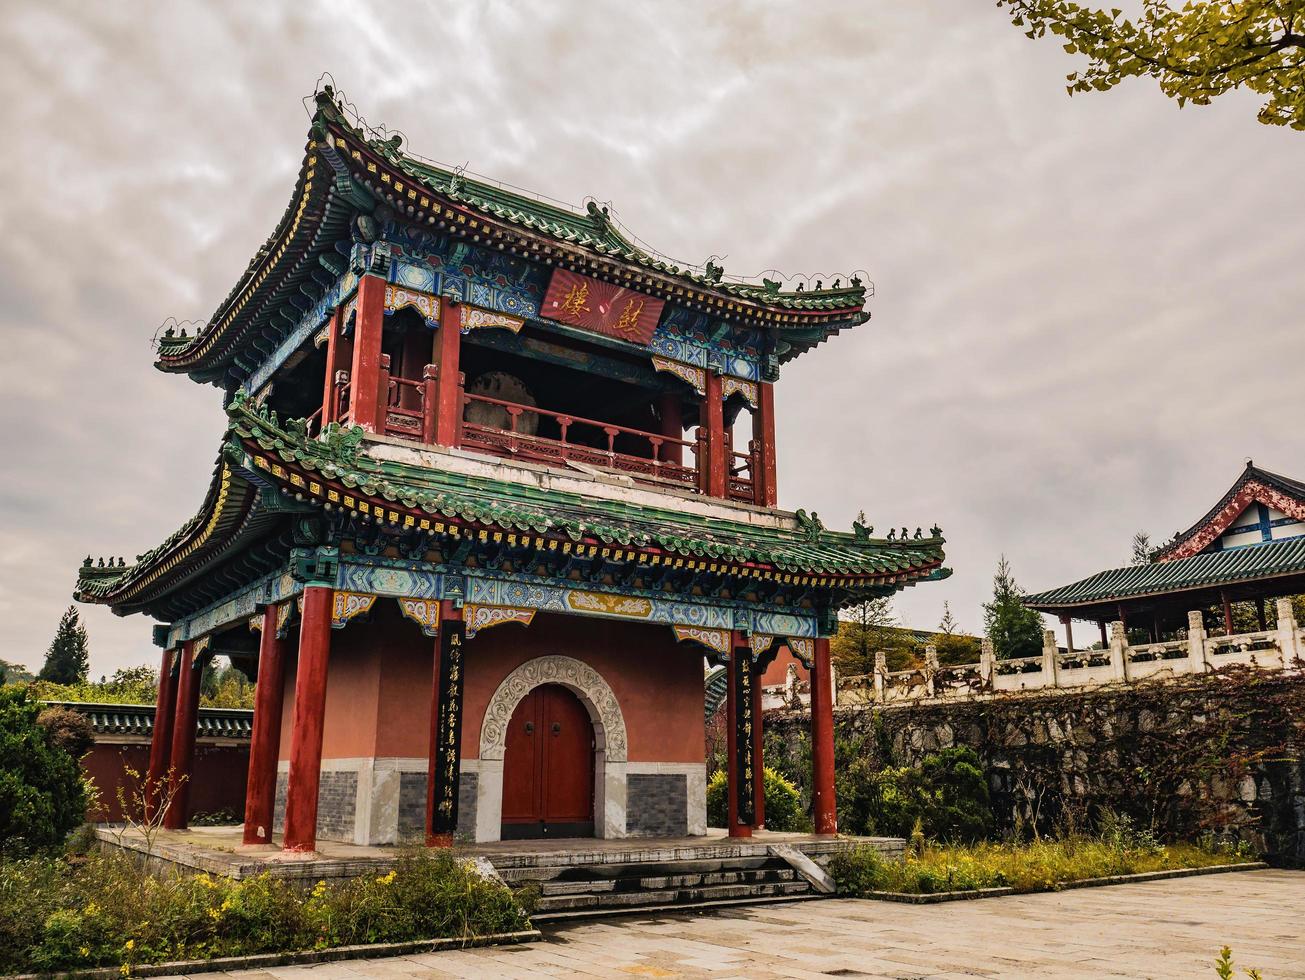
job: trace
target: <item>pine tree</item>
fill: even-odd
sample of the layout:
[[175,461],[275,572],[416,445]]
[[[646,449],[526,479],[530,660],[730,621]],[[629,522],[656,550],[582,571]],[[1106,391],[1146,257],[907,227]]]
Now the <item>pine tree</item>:
[[1152,563],[1152,547],[1148,532],[1138,530],[1133,537],[1131,549],[1131,559],[1130,564],[1134,566],[1146,565]]
[[939,633],[943,635],[954,635],[957,631],[957,625],[950,611],[949,601],[944,600],[943,613],[939,626]]
[[995,654],[998,659],[1005,659],[1037,656],[1041,651],[1043,639],[1041,615],[1023,605],[1023,594],[1015,582],[1008,560],[1002,555],[995,575],[993,601],[984,604],[985,633],[993,644]]
[[76,608],[70,605],[61,618],[55,637],[50,646],[39,679],[62,684],[73,684],[86,681],[89,670],[89,659],[87,631],[81,623]]
[[863,674],[872,672],[874,668],[874,652],[890,645],[889,635],[895,623],[891,597],[885,596],[865,600],[843,610],[841,614],[843,626],[835,636],[831,652],[840,669],[850,674]]

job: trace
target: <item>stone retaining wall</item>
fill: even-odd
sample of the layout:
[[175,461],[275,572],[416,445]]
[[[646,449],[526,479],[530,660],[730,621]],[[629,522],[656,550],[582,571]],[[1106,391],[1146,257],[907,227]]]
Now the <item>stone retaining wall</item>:
[[[953,746],[969,746],[979,754],[988,775],[999,830],[1033,823],[1047,831],[1060,822],[1111,807],[1163,832],[1192,837],[1206,831],[1250,838],[1281,862],[1305,863],[1305,769],[1298,746],[1305,745],[1305,675],[1298,671],[1273,672],[1233,667],[1210,675],[1083,690],[997,694],[964,700],[844,707],[835,712],[840,782],[883,765],[916,765],[926,754]],[[810,721],[804,710],[767,712],[766,726],[795,763],[785,768],[800,775]]]

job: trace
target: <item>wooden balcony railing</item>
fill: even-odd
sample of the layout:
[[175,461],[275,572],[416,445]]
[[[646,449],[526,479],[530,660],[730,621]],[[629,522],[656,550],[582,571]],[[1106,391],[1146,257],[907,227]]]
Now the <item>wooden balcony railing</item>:
[[[495,406],[506,413],[509,422],[506,429],[463,421],[461,446],[497,455],[548,463],[571,462],[614,470],[657,481],[663,481],[696,490],[699,483],[698,469],[667,459],[669,447],[676,446],[697,451],[697,443],[586,418],[473,394],[463,394],[463,407],[479,404]],[[521,419],[527,415],[552,421],[560,432],[559,438],[548,438],[522,431]],[[648,455],[617,451],[617,439],[647,445]]]
[[[556,465],[574,463],[621,472],[643,482],[680,487],[706,494],[708,457],[706,431],[699,428],[694,439],[684,439],[461,391],[456,446],[491,455]],[[388,356],[382,356],[378,394],[384,393],[384,434],[434,445],[438,410],[437,367],[426,364],[421,381],[390,376]],[[732,500],[761,504],[756,476],[761,466],[760,443],[753,439],[746,454],[726,449],[726,496]],[[332,417],[343,425],[351,422],[353,393],[349,371],[340,370],[334,378]],[[492,406],[506,415],[507,428],[464,421],[467,409],[473,405]],[[541,421],[556,429],[557,437],[536,434]],[[522,423],[527,415],[535,420],[533,427]],[[692,466],[681,462],[692,452]],[[320,411],[314,417],[320,428]]]

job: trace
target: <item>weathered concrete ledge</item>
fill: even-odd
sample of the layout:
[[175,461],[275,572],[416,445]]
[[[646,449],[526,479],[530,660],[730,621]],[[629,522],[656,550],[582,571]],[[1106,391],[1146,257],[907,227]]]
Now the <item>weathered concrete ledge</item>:
[[[333,962],[343,960],[380,958],[499,945],[509,945],[539,941],[543,937],[539,930],[532,929],[514,932],[457,938],[441,938],[398,943],[349,945],[320,950],[310,950],[134,965],[129,974],[138,977],[173,975],[190,975],[199,973],[272,968],[285,966]],[[79,980],[121,980],[123,968],[115,966],[82,970],[60,971],[57,976]],[[0,980],[42,980],[51,974],[23,974],[5,977]]]
[[[1241,871],[1262,870],[1270,867],[1267,863],[1258,861],[1198,868],[1170,869],[1126,875],[1096,877],[1061,883],[1052,888],[1020,894],[1036,894],[1041,892],[1137,883]],[[918,893],[883,891],[873,891],[859,897],[868,899],[913,904],[934,904],[943,902],[1002,897],[1017,894],[1013,887],[994,888],[963,890],[924,894]]]

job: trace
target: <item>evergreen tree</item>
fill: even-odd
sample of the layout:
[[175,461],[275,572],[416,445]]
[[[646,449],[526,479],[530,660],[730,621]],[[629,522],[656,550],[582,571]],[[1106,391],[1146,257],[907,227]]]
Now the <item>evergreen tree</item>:
[[38,679],[61,684],[74,684],[86,681],[89,670],[89,659],[87,631],[81,623],[76,608],[70,605],[61,618],[55,637],[47,653],[45,662]]
[[940,665],[947,666],[977,662],[980,654],[980,644],[977,638],[960,632],[959,627],[951,613],[949,603],[944,601],[943,614],[939,624],[938,632],[934,635],[933,640],[938,656]]
[[985,633],[993,644],[995,654],[998,659],[1005,659],[1037,656],[1041,652],[1043,639],[1041,615],[1023,605],[1023,594],[1015,582],[1008,560],[1002,555],[995,575],[993,601],[984,604]]
[[1133,537],[1131,548],[1131,557],[1130,564],[1134,566],[1146,565],[1152,563],[1152,546],[1148,532],[1138,530]]
[[831,645],[831,653],[840,670],[850,674],[865,674],[874,671],[874,652],[896,645],[896,638],[891,636],[895,622],[891,597],[885,596],[865,600],[843,610],[841,614],[842,624]]
[[957,625],[951,613],[949,603],[945,599],[943,607],[943,612],[939,627],[939,634],[950,636],[957,632]]

